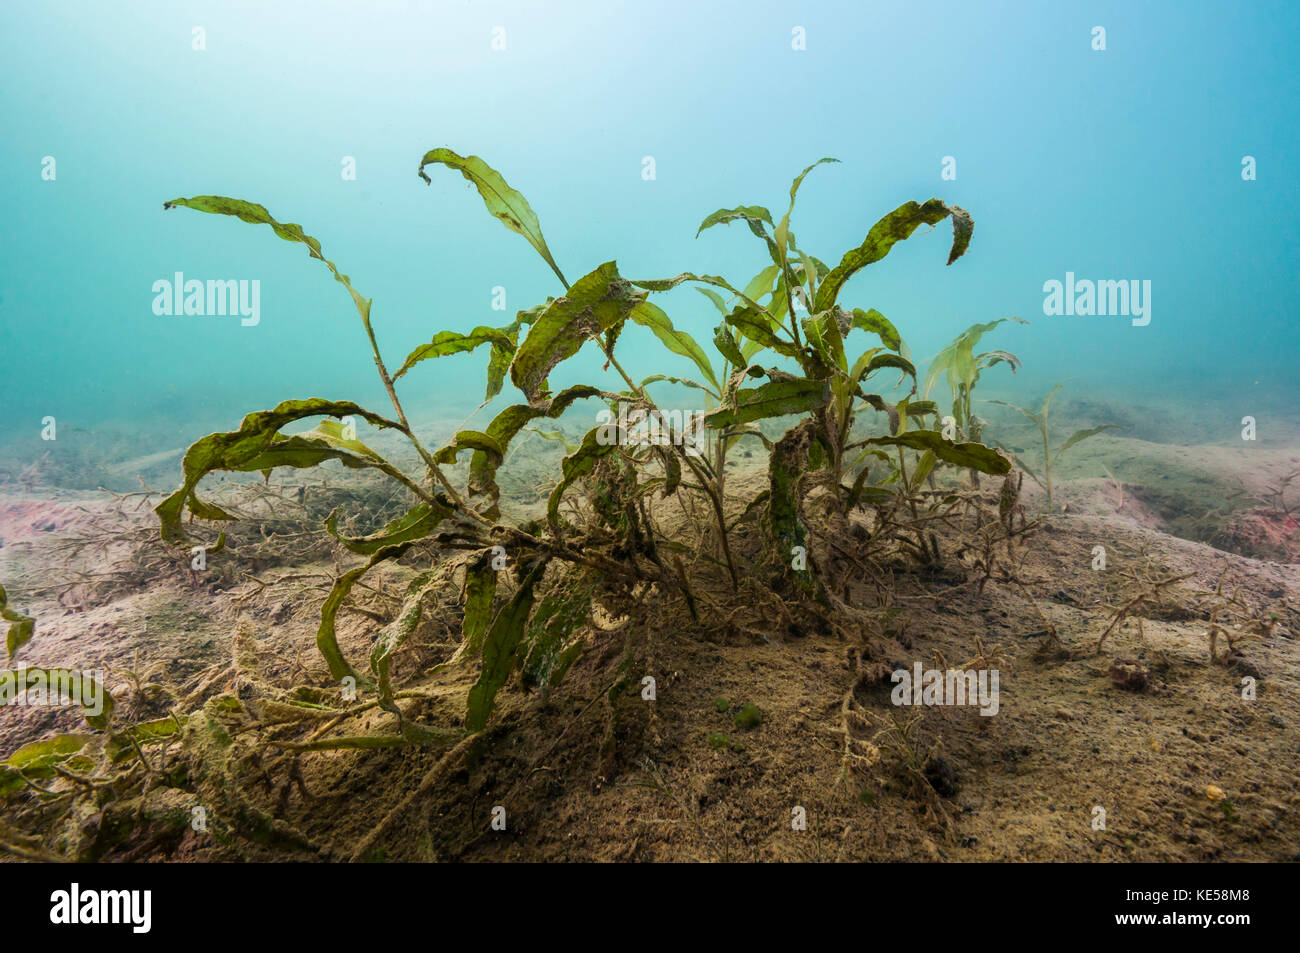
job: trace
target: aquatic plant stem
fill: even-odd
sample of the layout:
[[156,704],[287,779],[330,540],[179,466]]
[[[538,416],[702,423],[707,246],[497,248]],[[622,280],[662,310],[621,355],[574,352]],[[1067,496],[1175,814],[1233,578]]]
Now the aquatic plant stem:
[[371,348],[375,365],[404,431],[425,463],[432,482],[436,479],[459,509],[476,516],[447,479],[433,457],[414,434],[396,393],[393,381],[382,358],[368,313],[362,311],[358,307]]
[[[696,476],[710,501],[714,511],[719,530],[721,547],[735,591],[739,591],[739,577],[730,550],[724,509],[717,492],[706,475],[702,473],[696,460],[678,443],[671,442],[672,446]],[[633,393],[658,412],[657,406],[630,377],[614,356],[611,348],[605,347],[605,353],[610,363],[622,377]]]

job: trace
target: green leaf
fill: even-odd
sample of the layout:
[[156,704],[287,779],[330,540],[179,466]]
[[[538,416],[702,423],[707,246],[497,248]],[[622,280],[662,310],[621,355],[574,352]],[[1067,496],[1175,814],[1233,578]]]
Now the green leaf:
[[493,552],[486,550],[466,567],[464,618],[462,624],[462,641],[467,652],[479,653],[492,618],[491,610],[498,584],[498,572],[491,566]]
[[725,323],[718,325],[715,329],[713,338],[715,345],[731,365],[742,368],[746,366],[749,362],[738,346],[729,328]]
[[212,434],[197,441],[188,449],[182,462],[184,481],[182,487],[154,508],[160,519],[163,539],[173,543],[183,543],[188,539],[182,528],[182,515],[186,504],[195,516],[210,520],[229,520],[234,519],[218,507],[199,500],[194,490],[205,475],[216,470],[247,472],[265,471],[277,466],[310,467],[329,459],[336,459],[353,468],[370,467],[379,469],[418,493],[418,489],[405,475],[370,451],[358,453],[337,446],[338,440],[318,431],[315,435],[280,436],[278,430],[292,421],[315,416],[358,416],[379,427],[405,430],[400,424],[372,413],[353,403],[312,398],[305,400],[285,401],[268,411],[256,412],[245,416],[238,431]]
[[1095,427],[1079,430],[1074,433],[1058,448],[1053,456],[1054,462],[1068,449],[1084,440],[1109,430],[1125,429],[1118,425],[1102,425]]
[[113,697],[91,673],[65,668],[22,667],[0,671],[0,706],[8,705],[23,693],[38,689],[44,694],[49,704],[58,704],[65,695],[82,706],[84,720],[92,727],[105,731],[111,723],[114,705]]
[[931,430],[913,430],[897,436],[871,438],[863,442],[872,445],[884,445],[901,446],[923,452],[930,451],[940,460],[960,467],[978,470],[989,475],[1001,475],[1010,471],[1010,461],[985,445],[972,442],[956,443],[944,439],[939,432]]
[[902,342],[901,336],[893,324],[882,314],[874,308],[865,311],[861,309],[853,309],[852,327],[868,331],[877,335],[885,346],[896,352],[900,350]]
[[489,343],[494,347],[513,352],[515,344],[510,335],[503,330],[480,326],[466,334],[449,331],[443,331],[436,333],[430,343],[422,345],[411,352],[400,369],[393,376],[394,381],[399,379],[416,364],[424,360],[459,353],[472,351],[482,344]]
[[[1006,321],[1027,324],[1023,319],[1012,316],[970,326],[933,358],[928,369],[922,393],[927,398],[940,374],[945,374],[950,390],[956,399],[960,387],[973,388],[979,376],[980,367],[973,354],[974,348],[984,335]],[[996,362],[988,362],[987,367]]]
[[910,489],[914,493],[920,488],[935,466],[938,458],[933,449],[927,449],[921,456],[911,477],[911,484]]
[[478,679],[469,691],[464,728],[471,733],[485,728],[496,695],[508,678],[516,663],[516,653],[525,633],[525,629],[534,602],[534,588],[545,572],[546,564],[543,560],[527,574],[513,598],[498,613],[484,641],[482,668]]
[[430,571],[419,574],[408,587],[404,601],[397,617],[382,630],[372,647],[370,659],[371,669],[375,676],[379,707],[403,717],[394,699],[390,677],[392,657],[417,629],[423,615],[422,605],[424,598],[443,582],[435,573]]
[[300,225],[280,222],[273,218],[264,206],[243,200],[213,195],[203,195],[190,198],[176,198],[164,204],[164,211],[175,207],[184,207],[208,213],[232,216],[248,223],[269,225],[277,236],[287,241],[300,243],[307,247],[312,258],[322,261],[334,276],[348,291],[365,324],[369,327],[369,316],[371,301],[362,297],[352,286],[348,277],[340,272],[333,262],[324,257],[318,240],[304,233]]
[[1007,407],[1015,410],[1019,412],[1041,429],[1045,426],[1045,422],[1041,416],[1018,405],[1005,401],[994,399],[990,399],[986,402]]
[[838,163],[837,159],[827,157],[818,160],[806,168],[794,179],[789,192],[790,200],[787,212],[774,229],[774,239],[778,255],[773,258],[785,269],[787,261],[787,250],[791,215],[795,205],[797,193],[805,177],[818,166],[825,163]]
[[779,266],[774,264],[760,271],[749,283],[744,290],[745,297],[757,301],[765,295],[773,293],[773,284],[780,271]]
[[633,289],[632,284],[618,274],[616,263],[611,260],[577,281],[564,296],[556,299],[536,321],[516,352],[510,368],[511,379],[533,405],[539,401],[547,376],[557,364],[575,354],[588,339],[608,330],[626,319],[633,308],[644,301],[645,295]]
[[843,286],[857,271],[884,258],[896,243],[910,237],[917,228],[924,224],[934,225],[951,215],[954,223],[954,242],[948,262],[949,266],[964,253],[969,244],[973,226],[970,216],[963,209],[948,206],[934,197],[922,205],[912,201],[905,203],[873,225],[862,244],[844,255],[841,261],[823,280],[816,297],[815,311],[825,310],[834,305]]
[[721,390],[712,366],[706,353],[690,334],[675,328],[666,313],[655,305],[647,301],[642,301],[631,309],[629,316],[635,323],[649,328],[671,352],[690,358],[704,375],[706,380],[716,389]]
[[478,156],[463,157],[448,148],[436,148],[426,153],[420,163],[419,176],[429,185],[431,180],[424,170],[430,164],[438,163],[458,171],[476,187],[489,212],[511,230],[524,237],[543,258],[566,288],[570,287],[552,256],[543,236],[539,220],[522,194],[510,187],[501,175]]
[[378,549],[366,563],[344,573],[336,579],[321,608],[321,621],[317,633],[317,647],[326,661],[332,678],[337,682],[348,676],[356,679],[358,685],[369,687],[374,683],[356,671],[344,657],[338,644],[335,625],[337,612],[357,581],[379,562],[400,557],[410,548],[413,542],[404,542]]
[[802,413],[824,406],[829,398],[829,391],[825,382],[800,378],[772,380],[755,388],[742,388],[736,391],[734,405],[725,405],[707,413],[704,419],[710,429],[721,429],[766,418]]
[[7,607],[7,595],[4,587],[0,584],[0,618],[9,623],[6,634],[6,646],[8,659],[13,659],[18,650],[34,636],[35,621],[34,617],[27,616]]
[[689,378],[682,378],[661,374],[654,374],[641,381],[639,387],[643,389],[652,383],[669,382],[699,390],[717,399],[719,398],[719,394],[707,386]]
[[598,460],[617,448],[624,440],[625,436],[616,419],[609,423],[593,428],[586,433],[578,449],[565,457],[562,462],[562,479],[553,490],[548,500],[548,521],[558,536],[559,518],[559,505],[565,491],[578,479],[590,473],[594,468]]
[[344,537],[337,532],[337,509],[327,517],[325,525],[328,532],[341,542],[346,549],[359,555],[371,555],[386,546],[423,539],[433,534],[439,524],[453,513],[449,507],[421,503],[409,510],[406,514],[391,521],[377,532],[363,537]]

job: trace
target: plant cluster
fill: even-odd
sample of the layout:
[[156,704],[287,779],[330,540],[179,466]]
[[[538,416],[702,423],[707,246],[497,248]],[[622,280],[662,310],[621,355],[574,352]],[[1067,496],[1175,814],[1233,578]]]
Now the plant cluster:
[[[242,792],[302,751],[429,744],[446,752],[420,790],[426,790],[489,729],[503,688],[545,691],[563,678],[605,620],[616,620],[654,600],[677,602],[701,629],[755,630],[736,620],[759,605],[793,626],[799,614],[837,630],[836,612],[849,612],[832,567],[846,558],[870,575],[890,564],[936,565],[943,559],[936,531],[971,503],[941,472],[1006,475],[1012,461],[982,443],[970,396],[982,370],[1017,359],[1003,350],[974,355],[973,345],[999,321],[965,331],[931,366],[924,393],[945,373],[954,396],[955,439],[945,435],[938,406],[918,392],[917,372],[899,329],[879,311],[841,305],[848,280],[925,226],[952,222],[949,266],[967,252],[974,229],[970,214],[937,199],[905,202],[878,221],[831,267],[797,242],[791,221],[800,186],[822,159],[795,177],[783,215],[755,205],[718,210],[704,219],[696,235],[721,224],[741,224],[761,243],[770,262],[741,288],[720,276],[687,272],[665,279],[629,280],[608,260],[569,283],[552,254],[530,204],[482,159],[439,148],[425,154],[417,171],[443,165],[473,183],[489,212],[538,251],[561,285],[560,294],[518,313],[508,326],[438,331],[391,372],[372,323],[372,304],[299,225],[277,221],[261,204],[206,194],[164,203],[263,225],[323,263],[353,302],[391,411],[320,397],[290,400],[247,415],[237,429],[202,437],[184,454],[182,485],[156,507],[164,541],[187,550],[238,515],[199,487],[210,473],[315,468],[329,461],[387,478],[405,498],[401,514],[363,536],[342,529],[337,509],[323,527],[357,562],[337,575],[322,603],[316,641],[329,678],[286,690],[256,675],[247,645],[236,652],[237,686],[188,709],[194,694],[178,695],[164,718],[29,744],[0,765],[0,788],[66,804],[86,796],[105,813],[94,834],[62,841],[64,853],[89,858],[109,850],[129,817],[180,820],[199,802],[218,813],[228,840],[307,849],[306,841]],[[461,429],[442,446],[429,446],[417,436],[398,395],[426,361],[481,349],[487,352],[484,405],[510,385],[520,396],[479,429]],[[498,473],[520,433],[557,420],[582,401],[611,411],[566,450],[542,520],[503,519]],[[416,570],[403,599],[376,634],[365,662],[347,656],[338,639],[337,617],[365,575],[383,562],[399,562]],[[431,611],[461,616],[459,646],[445,662],[401,685],[394,681],[393,662]],[[671,429],[651,443],[628,438],[629,412],[671,422],[653,394],[671,384],[699,391],[707,402],[703,442]],[[648,329],[668,352],[692,363],[696,375],[632,378],[619,360],[617,344],[629,324]],[[720,312],[709,349],[677,325],[651,297],[687,284],[697,286]],[[740,497],[728,481],[728,455],[741,440],[759,441],[768,453],[766,488]],[[558,367],[585,347],[599,349],[618,382],[550,387]],[[459,719],[427,722],[429,685],[455,671],[473,674]],[[420,463],[416,473],[371,448],[345,422],[363,422],[409,441]],[[336,729],[375,707],[392,715],[391,732],[339,734]],[[5,609],[1,590],[11,657],[32,634],[34,623]],[[1016,535],[1011,500],[1000,517],[1004,535]],[[315,428],[290,434],[287,428],[310,419]],[[665,518],[671,508],[704,521]],[[212,555],[226,543],[222,532],[208,544]],[[164,788],[174,793],[161,801],[144,795]]]

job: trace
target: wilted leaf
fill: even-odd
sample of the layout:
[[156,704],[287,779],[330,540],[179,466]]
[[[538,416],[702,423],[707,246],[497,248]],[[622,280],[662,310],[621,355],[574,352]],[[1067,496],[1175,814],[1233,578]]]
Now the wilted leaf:
[[871,229],[861,245],[845,254],[840,262],[823,280],[816,297],[815,310],[819,311],[827,309],[834,305],[843,286],[857,271],[885,257],[896,243],[910,237],[917,228],[924,224],[934,225],[952,214],[954,225],[954,241],[948,262],[949,266],[964,253],[970,242],[973,225],[969,215],[960,208],[947,206],[935,197],[922,205],[910,200],[877,222]]
[[416,364],[423,360],[452,354],[472,351],[480,345],[491,343],[493,347],[513,352],[515,344],[510,335],[503,330],[480,326],[465,334],[449,331],[443,331],[436,333],[430,343],[422,345],[411,352],[402,366],[393,376],[394,381],[401,377]]

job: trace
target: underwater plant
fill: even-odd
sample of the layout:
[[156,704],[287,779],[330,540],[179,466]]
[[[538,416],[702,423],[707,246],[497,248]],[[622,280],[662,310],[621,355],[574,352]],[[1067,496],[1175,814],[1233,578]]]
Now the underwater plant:
[[1052,468],[1064,452],[1084,440],[1109,430],[1124,429],[1118,425],[1103,425],[1076,431],[1059,446],[1054,453],[1050,450],[1048,417],[1051,401],[1064,384],[1058,383],[1044,399],[1038,412],[1034,412],[1009,402],[998,400],[991,400],[987,402],[1005,406],[1020,412],[1037,426],[1041,437],[1044,456],[1043,469],[1043,478],[1017,458],[1017,465],[1046,491],[1049,507],[1053,502],[1053,487]]
[[979,441],[986,421],[971,412],[972,394],[983,370],[1002,362],[1007,363],[1013,373],[1020,367],[1020,361],[1013,353],[997,349],[974,355],[974,348],[983,336],[1005,321],[1028,324],[1024,319],[1012,316],[970,326],[932,359],[928,368],[922,394],[927,400],[941,373],[945,375],[952,397],[952,415],[957,432],[965,439]]
[[[904,203],[877,222],[832,268],[798,246],[790,222],[800,184],[822,159],[794,178],[786,212],[778,219],[760,205],[721,209],[705,218],[696,235],[716,225],[742,221],[762,243],[772,261],[741,290],[719,276],[683,273],[671,278],[630,281],[608,260],[570,283],[555,260],[529,203],[482,159],[439,148],[424,154],[417,173],[441,164],[473,183],[489,212],[536,249],[563,287],[559,295],[518,313],[510,325],[436,332],[390,373],[372,323],[372,304],[299,225],[276,220],[261,204],[211,194],[169,200],[164,209],[186,208],[268,226],[278,238],[304,246],[349,294],[392,409],[384,414],[344,399],[300,398],[246,415],[238,429],[201,438],[184,453],[182,485],[156,507],[163,540],[188,549],[203,527],[237,519],[198,488],[208,474],[314,468],[329,461],[388,477],[407,495],[406,512],[365,536],[343,533],[336,509],[323,529],[360,562],[337,574],[321,607],[316,639],[330,682],[282,690],[261,677],[249,641],[236,639],[235,666],[248,690],[221,692],[190,711],[116,729],[106,723],[110,770],[160,783],[142,749],[178,739],[192,761],[171,780],[191,798],[220,806],[228,831],[264,844],[306,849],[305,839],[241,794],[242,777],[259,769],[262,750],[244,737],[250,726],[335,726],[375,706],[395,716],[396,730],[270,741],[285,752],[425,745],[446,750],[418,791],[426,791],[483,735],[501,691],[515,676],[524,692],[556,686],[584,652],[596,613],[614,620],[656,599],[676,599],[701,626],[734,626],[738,610],[794,600],[832,627],[838,624],[821,609],[831,598],[813,551],[817,517],[806,505],[816,495],[831,524],[820,540],[830,546],[855,507],[872,515],[872,558],[938,561],[938,541],[929,527],[958,497],[922,493],[940,466],[1006,475],[1011,461],[976,440],[953,441],[922,425],[939,414],[932,401],[916,400],[917,374],[898,329],[877,310],[845,309],[838,301],[849,279],[921,228],[952,219],[951,265],[969,248],[974,222],[966,211],[936,199]],[[460,429],[442,447],[425,446],[407,417],[397,390],[424,362],[486,348],[485,405],[509,383],[522,395],[479,430]],[[587,399],[599,401],[610,413],[566,452],[543,519],[514,522],[502,518],[498,474],[517,435],[552,420]],[[338,641],[337,616],[364,576],[380,563],[402,561],[417,568],[397,612],[374,634],[366,667],[348,659]],[[460,602],[460,645],[448,660],[404,685],[393,684],[393,660],[448,591]],[[659,374],[635,382],[617,359],[616,346],[628,322],[649,329],[668,353],[692,361],[702,380]],[[697,284],[722,314],[712,338],[718,362],[648,297],[686,283]],[[747,436],[769,450],[768,488],[749,500],[727,498],[727,450]],[[432,695],[419,684],[477,663],[461,717],[452,725],[423,724],[416,713]],[[698,389],[709,399],[703,453],[651,396],[650,387],[666,383]],[[547,381],[558,366],[590,343],[623,382],[619,389],[579,383],[553,393]],[[413,447],[424,473],[410,473],[357,438],[355,421],[401,435]],[[708,526],[665,527],[653,511],[668,501],[705,504]],[[21,757],[53,773],[59,761],[97,748],[80,735]],[[633,415],[671,422],[660,440],[629,439]],[[893,371],[908,390],[893,402],[873,382]],[[760,513],[764,518],[739,551],[732,541],[741,523]],[[847,344],[858,329],[879,340],[850,360]],[[863,409],[885,415],[886,432],[864,430]],[[756,570],[775,565],[788,587],[764,584]],[[335,699],[338,685],[373,695],[373,702]],[[629,654],[608,697],[616,700],[629,683]],[[355,851],[362,858],[408,798]],[[24,775],[11,757],[0,774],[22,787]],[[775,441],[759,424],[795,418]],[[72,852],[95,855],[112,845],[98,839]],[[962,375],[966,427],[974,378]],[[284,433],[286,426],[318,419],[307,432]]]

